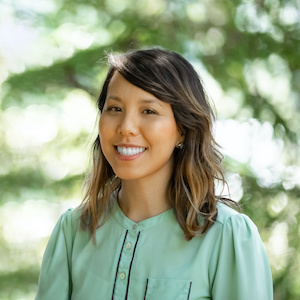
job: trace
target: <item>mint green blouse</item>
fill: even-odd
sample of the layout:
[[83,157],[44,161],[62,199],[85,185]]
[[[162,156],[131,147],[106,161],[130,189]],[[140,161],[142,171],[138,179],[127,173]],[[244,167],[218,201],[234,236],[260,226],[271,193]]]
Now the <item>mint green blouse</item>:
[[268,259],[256,226],[248,217],[235,211],[223,204],[218,204],[218,213],[217,220],[206,234],[187,242],[171,208],[161,214],[137,223],[126,217],[118,205],[116,192],[111,195],[112,209],[108,220],[96,231],[96,246],[88,232],[79,229],[80,209],[69,210],[62,215],[53,231],[47,246],[43,259],[36,300],[61,300],[65,299],[80,300],[108,299],[117,300],[188,300],[204,299],[223,300],[266,300],[273,299],[272,292],[272,279]]

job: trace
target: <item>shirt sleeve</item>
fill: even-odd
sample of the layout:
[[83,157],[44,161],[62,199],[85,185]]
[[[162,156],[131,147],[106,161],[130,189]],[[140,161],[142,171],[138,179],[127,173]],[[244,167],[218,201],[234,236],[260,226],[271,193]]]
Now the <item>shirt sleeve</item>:
[[272,278],[268,259],[264,247],[257,229],[254,223],[246,216],[242,214],[238,214],[231,217],[224,223],[211,257],[210,266],[210,275],[212,290],[211,290],[213,300],[273,300],[273,289]]
[[72,209],[70,209],[62,215],[58,221],[50,237],[44,254],[40,274],[37,294],[35,300],[65,300],[70,298],[72,288],[71,279],[71,257],[73,240],[72,233],[72,222],[71,215]]

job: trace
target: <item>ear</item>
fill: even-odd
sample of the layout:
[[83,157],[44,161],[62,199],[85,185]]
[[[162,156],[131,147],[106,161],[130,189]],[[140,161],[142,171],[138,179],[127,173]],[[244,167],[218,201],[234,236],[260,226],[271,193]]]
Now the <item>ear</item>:
[[180,131],[179,130],[179,134],[176,145],[181,144],[179,143],[184,143],[185,138],[184,134]]
[[178,141],[178,143],[184,143],[185,139],[186,138],[182,135],[181,135]]

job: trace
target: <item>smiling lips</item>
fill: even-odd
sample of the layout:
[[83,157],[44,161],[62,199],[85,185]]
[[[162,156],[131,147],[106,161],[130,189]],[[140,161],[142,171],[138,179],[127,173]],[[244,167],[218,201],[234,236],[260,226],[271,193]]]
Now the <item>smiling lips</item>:
[[142,147],[121,147],[117,146],[116,148],[118,153],[125,156],[133,156],[141,153],[145,151],[146,148]]

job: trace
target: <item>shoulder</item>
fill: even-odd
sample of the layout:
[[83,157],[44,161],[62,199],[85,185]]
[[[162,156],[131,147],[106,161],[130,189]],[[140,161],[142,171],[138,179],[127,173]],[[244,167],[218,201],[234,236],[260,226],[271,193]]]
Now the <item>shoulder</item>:
[[218,213],[216,223],[220,224],[221,226],[228,225],[228,223],[243,223],[248,225],[249,226],[253,227],[253,229],[256,229],[256,226],[250,218],[246,215],[237,211],[230,207],[225,204],[219,202],[217,205]]
[[227,266],[228,260],[231,256],[232,262],[239,260],[241,262],[253,256],[256,256],[256,258],[253,257],[253,261],[261,260],[267,261],[264,247],[257,228],[253,221],[246,215],[238,212],[224,204],[218,202],[218,214],[216,222],[208,232],[212,230],[211,234],[214,244],[214,249],[212,255],[211,263],[216,267],[216,263],[221,256],[224,260],[224,266]]
[[217,204],[217,208],[218,212],[217,219],[216,221],[221,224],[223,224],[227,222],[231,217],[239,215],[240,213],[232,208],[223,203],[219,202]]
[[216,222],[208,232],[214,238],[213,243],[213,248],[209,262],[209,272],[212,284],[212,291],[213,299],[272,299],[272,278],[268,259],[263,244],[256,226],[250,218],[244,214],[238,212],[222,203],[218,203],[218,214]]
[[255,240],[260,239],[259,233],[257,228],[253,221],[246,215],[237,211],[223,203],[217,203],[218,214],[215,223],[212,227],[208,232],[213,229],[211,233],[215,232],[214,233],[215,239],[221,239],[229,241],[232,239],[239,240],[244,240],[246,239],[251,240]]
[[257,228],[253,221],[246,215],[237,211],[223,203],[218,202],[217,207],[217,217],[212,226],[208,231],[203,237],[206,242],[214,246],[218,247],[218,245],[223,247],[227,245],[231,247],[234,244],[244,243],[246,241],[251,243],[261,239]]
[[71,221],[69,222],[75,223],[80,221],[81,211],[82,213],[82,208],[79,206],[78,206],[74,208],[69,208],[68,210],[63,213],[62,217],[66,220]]
[[81,213],[82,210],[79,206],[75,208],[70,208],[62,214],[60,218],[57,223],[64,231],[70,231],[74,233],[77,231],[80,225],[80,221]]

